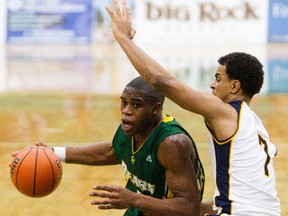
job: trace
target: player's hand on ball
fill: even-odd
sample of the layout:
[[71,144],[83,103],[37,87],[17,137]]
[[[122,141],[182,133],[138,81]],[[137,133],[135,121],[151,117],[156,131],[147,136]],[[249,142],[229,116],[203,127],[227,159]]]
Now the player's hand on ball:
[[34,143],[36,146],[40,146],[48,148],[53,151],[53,148],[48,146],[45,144],[41,142],[36,142]]
[[[20,151],[16,151],[11,154],[12,158],[15,158],[19,152]],[[10,169],[12,166],[13,161],[11,161],[8,165]]]
[[[35,142],[35,145],[38,146],[42,146],[48,148],[53,151],[53,149],[49,147],[45,144],[41,142]],[[11,156],[13,157],[11,158],[15,158],[19,152],[20,151],[14,151],[16,152],[12,152]],[[8,165],[11,169],[12,163],[12,162],[11,161]]]
[[124,209],[130,207],[132,204],[134,195],[136,195],[136,193],[134,193],[122,187],[118,186],[110,185],[112,186],[102,186],[98,185],[93,187],[94,191],[89,194],[91,196],[103,198],[105,199],[98,200],[94,200],[90,203],[93,205],[97,205],[99,209],[105,210],[110,209]]

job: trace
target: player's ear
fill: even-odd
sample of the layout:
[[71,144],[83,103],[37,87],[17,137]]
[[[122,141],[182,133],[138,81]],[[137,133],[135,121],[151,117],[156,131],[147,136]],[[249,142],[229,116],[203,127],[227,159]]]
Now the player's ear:
[[155,115],[159,114],[160,111],[162,114],[163,107],[163,103],[162,102],[158,102],[154,104],[153,110],[153,114]]
[[238,80],[233,80],[231,84],[231,93],[236,94],[241,88],[241,82]]

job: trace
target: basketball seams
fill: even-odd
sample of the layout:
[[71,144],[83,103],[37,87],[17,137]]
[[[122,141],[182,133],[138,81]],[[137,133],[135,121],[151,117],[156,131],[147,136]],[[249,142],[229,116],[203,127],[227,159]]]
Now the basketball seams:
[[[18,174],[20,170],[22,164],[26,157],[31,153],[32,149],[32,147],[30,147],[29,150],[25,156],[21,159],[17,169],[16,176],[16,187],[19,191],[18,182],[19,175]],[[22,153],[24,151],[25,151],[28,149],[24,149],[23,151],[19,152]]]
[[34,175],[33,188],[33,195],[35,198],[36,194],[36,190],[37,176],[37,172],[38,158],[38,154],[39,148],[37,145],[35,157],[34,171]]
[[51,186],[50,193],[54,190],[55,180],[54,170],[53,167],[52,162],[51,162],[49,157],[48,156],[46,152],[46,151],[45,147],[43,150],[44,154],[46,157],[50,165],[50,166],[52,173],[53,181]]

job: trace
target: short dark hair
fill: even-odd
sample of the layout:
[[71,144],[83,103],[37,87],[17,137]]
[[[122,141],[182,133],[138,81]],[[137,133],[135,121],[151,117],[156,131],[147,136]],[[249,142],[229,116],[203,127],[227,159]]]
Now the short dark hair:
[[143,92],[144,93],[143,95],[149,100],[148,102],[154,103],[159,102],[164,103],[165,97],[157,91],[149,84],[140,76],[138,76],[127,84],[126,87],[131,87],[139,90]]
[[264,79],[264,75],[263,66],[257,58],[249,54],[242,52],[234,52],[229,54],[228,54],[219,58],[218,63],[226,66],[226,72],[229,78],[239,80],[241,84],[241,88],[245,94],[251,98],[256,94],[259,93],[262,87]]

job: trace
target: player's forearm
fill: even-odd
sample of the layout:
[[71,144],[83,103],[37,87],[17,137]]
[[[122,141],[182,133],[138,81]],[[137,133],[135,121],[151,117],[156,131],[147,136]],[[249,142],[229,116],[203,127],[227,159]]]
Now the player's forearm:
[[124,35],[120,35],[116,37],[115,37],[118,43],[121,47],[130,61],[133,66],[144,79],[149,83],[156,89],[161,92],[167,94],[167,92],[166,92],[169,88],[167,81],[173,79],[173,77],[157,62],[147,54],[139,47],[132,41],[127,37]]
[[174,215],[181,216],[199,216],[200,212],[200,203],[198,199],[197,200],[189,199],[185,197],[178,197],[170,199],[157,199],[149,196],[145,196],[141,194],[137,194],[135,198],[134,200],[133,198],[133,207],[135,207],[145,212],[145,215],[150,216],[176,216]]
[[129,59],[131,63],[141,76],[152,86],[158,91],[170,99],[183,108],[197,113],[202,115],[202,111],[198,109],[200,103],[196,102],[193,102],[194,100],[187,101],[187,94],[189,94],[191,98],[199,98],[198,92],[192,90],[185,85],[180,85],[178,80],[169,73],[157,62],[147,54],[139,47],[125,35],[115,37],[121,47]]
[[70,163],[88,165],[107,165],[118,164],[117,160],[113,147],[111,143],[96,143],[98,144],[94,144],[83,146],[79,146],[75,147],[73,146],[65,147],[65,153],[64,160],[66,163]]

